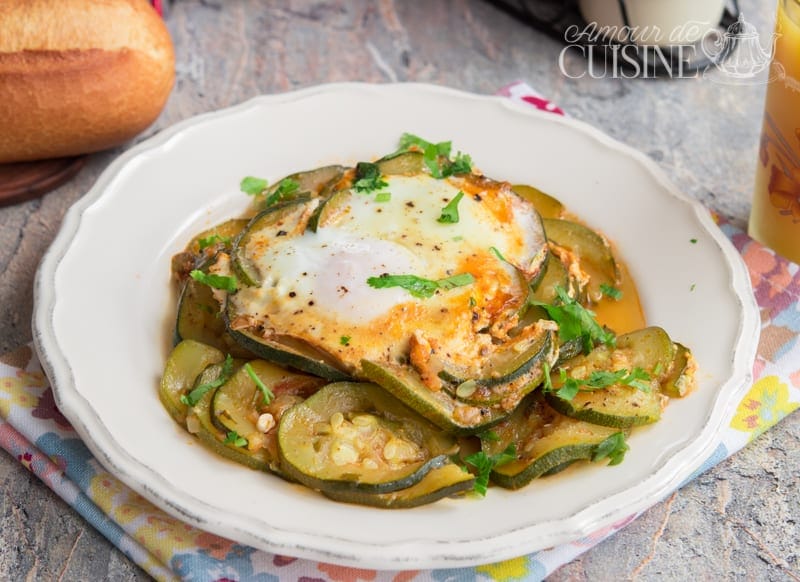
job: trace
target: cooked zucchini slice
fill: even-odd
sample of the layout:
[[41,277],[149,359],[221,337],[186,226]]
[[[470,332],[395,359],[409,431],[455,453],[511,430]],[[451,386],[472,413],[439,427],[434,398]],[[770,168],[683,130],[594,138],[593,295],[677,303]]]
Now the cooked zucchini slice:
[[603,237],[592,230],[578,223],[561,219],[545,219],[543,223],[548,240],[576,255],[579,261],[580,267],[587,274],[589,278],[586,290],[589,300],[597,303],[603,296],[600,285],[618,286],[620,278],[620,273],[610,247]]
[[512,190],[531,203],[535,208],[542,218],[561,218],[565,210],[564,206],[560,201],[536,188],[528,185],[513,185]]
[[246,250],[250,248],[257,248],[269,245],[269,241],[279,236],[285,236],[299,228],[304,229],[306,215],[314,210],[320,201],[305,194],[293,199],[275,204],[253,217],[237,238],[232,249],[233,267],[241,282],[249,286],[260,286],[262,281],[262,275],[252,257],[248,256]]
[[330,165],[289,175],[267,188],[262,195],[265,201],[270,201],[270,196],[276,193],[283,184],[295,184],[286,195],[281,196],[278,202],[284,202],[309,197],[325,196],[330,188],[334,187],[338,181],[342,179],[349,168],[338,165]]
[[680,343],[675,343],[675,355],[672,363],[661,386],[662,392],[673,398],[681,398],[692,392],[696,386],[696,380],[695,376],[696,368],[696,362],[690,350]]
[[209,365],[222,362],[225,357],[222,351],[211,346],[192,340],[184,340],[173,349],[166,363],[159,388],[159,397],[162,403],[173,418],[183,426],[185,423],[188,406],[181,399],[193,386],[197,378]]
[[459,400],[444,390],[433,391],[424,384],[417,373],[408,366],[383,362],[379,363],[366,360],[361,360],[363,376],[382,387],[411,408],[448,433],[455,435],[469,435],[482,431],[496,423],[509,414],[515,403],[509,400],[507,407],[500,405],[485,406],[468,404]]
[[[650,327],[617,337],[615,347],[600,345],[587,355],[578,356],[561,365],[552,375],[553,391],[547,394],[547,402],[559,412],[571,417],[600,425],[622,428],[653,423],[659,419],[665,402],[659,387],[659,371],[667,369],[673,360],[673,344],[666,332],[658,327]],[[556,393],[565,384],[560,375],[560,369],[565,370],[567,378],[586,380],[594,372],[600,373],[642,370],[650,380],[640,380],[647,386],[646,390],[622,383],[616,383],[601,389],[588,389],[580,391],[570,400],[559,397]]]
[[381,159],[376,162],[381,173],[385,175],[416,175],[422,172],[429,172],[424,162],[424,157],[421,152],[407,151],[398,153],[390,154]]
[[[254,450],[250,450],[246,445],[237,446],[235,438],[231,438],[227,430],[222,430],[212,422],[211,413],[211,405],[217,389],[212,389],[207,392],[191,407],[187,416],[187,429],[198,437],[201,442],[217,454],[236,462],[257,470],[276,472],[279,468],[275,462],[274,452],[265,447]],[[222,364],[215,364],[208,367],[198,378],[195,387],[205,383],[211,383],[218,379],[222,371]]]
[[[209,286],[190,278],[186,279],[179,298],[174,335],[175,345],[183,340],[194,340],[216,348],[237,357],[252,357],[252,352],[239,345],[228,332],[219,302]],[[211,261],[210,259],[197,268],[205,272]]]
[[412,508],[432,503],[446,497],[451,497],[472,490],[475,480],[474,476],[457,465],[451,463],[431,470],[417,483],[407,488],[388,493],[366,493],[359,490],[327,490],[323,492],[329,498],[337,501],[388,509]]
[[[321,379],[287,371],[263,360],[253,360],[243,366],[226,382],[216,390],[212,399],[209,414],[212,424],[226,436],[227,445],[251,453],[259,453],[257,458],[267,460],[270,470],[278,470],[277,425],[286,409],[302,401],[317,390],[325,382]],[[257,384],[254,374],[269,392],[270,396],[265,395]],[[270,415],[264,418],[263,426],[259,428],[259,420],[262,415]]]
[[217,253],[229,249],[232,245],[234,240],[238,236],[248,223],[248,219],[231,219],[216,225],[198,234],[186,245],[185,250],[172,257],[171,268],[174,277],[180,282],[186,280],[191,270],[199,267]]
[[301,339],[285,335],[277,335],[266,338],[246,329],[234,329],[230,327],[231,316],[229,314],[228,318],[230,334],[237,343],[259,357],[282,366],[290,367],[332,381],[343,381],[352,380],[351,376],[339,368],[337,362],[321,350],[314,348]]
[[235,238],[239,235],[249,222],[248,219],[240,218],[242,219],[230,219],[214,226],[196,235],[186,246],[186,251],[198,256],[211,256],[220,251],[231,247]]
[[511,342],[500,351],[476,377],[458,376],[450,370],[444,370],[438,375],[448,382],[444,384],[445,389],[459,401],[478,406],[498,404],[507,399],[513,402],[518,402],[542,382],[545,364],[552,367],[557,357],[556,334],[553,330],[538,325],[534,334],[516,344]]
[[372,493],[387,493],[410,487],[418,482],[431,470],[449,463],[449,455],[458,451],[455,439],[439,430],[375,384],[341,382],[327,385],[302,403],[290,408],[281,419],[278,435],[282,467],[289,476],[310,487],[324,492],[353,490]]
[[527,485],[531,480],[563,469],[577,460],[590,460],[595,454],[599,445],[614,434],[619,433],[619,429],[592,424],[564,416],[548,405],[540,392],[536,392],[524,401],[509,418],[492,429],[498,440],[482,442],[482,449],[489,455],[495,455],[505,450],[512,443],[517,451],[517,459],[494,468],[491,475],[491,481],[505,488],[516,489]]

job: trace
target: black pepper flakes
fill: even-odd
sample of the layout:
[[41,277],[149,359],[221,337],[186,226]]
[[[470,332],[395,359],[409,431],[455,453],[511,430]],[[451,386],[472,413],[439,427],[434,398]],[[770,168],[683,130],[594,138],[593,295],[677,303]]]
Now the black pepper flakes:
[[283,230],[280,230],[276,233],[276,237],[286,236],[288,234],[287,231]]

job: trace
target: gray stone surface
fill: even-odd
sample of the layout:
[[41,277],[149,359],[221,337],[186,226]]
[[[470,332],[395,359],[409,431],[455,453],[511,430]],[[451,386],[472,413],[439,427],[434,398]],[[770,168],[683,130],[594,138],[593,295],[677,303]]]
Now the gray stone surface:
[[[573,116],[586,121],[653,157],[682,190],[744,225],[747,219],[764,87],[720,85],[706,80],[566,79],[556,68],[560,45],[477,0],[425,2],[303,0],[276,2],[205,0],[176,2],[167,15],[178,55],[178,80],[166,110],[145,136],[193,115],[240,102],[254,95],[284,91],[330,81],[424,81],[486,94],[511,81],[523,78],[557,101]],[[627,528],[553,574],[550,580],[717,580],[800,580],[800,490],[800,415],[794,414],[737,454],[651,509]],[[1,452],[0,580],[140,580],[147,576],[9,456]],[[0,210],[0,353],[31,340],[32,277],[39,260],[56,233],[65,210],[90,188],[96,177],[122,149],[92,156],[83,172],[69,184],[40,199]],[[766,34],[770,30],[774,4],[772,0],[741,0],[748,19]]]

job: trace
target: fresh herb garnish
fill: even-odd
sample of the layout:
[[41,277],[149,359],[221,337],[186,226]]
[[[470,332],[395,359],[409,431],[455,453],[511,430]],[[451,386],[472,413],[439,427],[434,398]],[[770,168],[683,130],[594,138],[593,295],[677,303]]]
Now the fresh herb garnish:
[[650,392],[651,388],[649,382],[651,378],[642,368],[636,367],[630,372],[626,369],[614,371],[597,370],[592,372],[587,379],[570,378],[563,368],[559,370],[562,387],[555,393],[560,399],[571,400],[581,391],[586,392],[603,389],[615,385],[626,385],[645,392]]
[[264,207],[268,207],[273,205],[285,198],[285,197],[298,191],[300,183],[290,178],[284,178],[278,185],[276,189],[267,197],[264,203]]
[[542,367],[543,373],[543,389],[545,392],[549,392],[553,391],[553,387],[551,377],[551,367],[548,362],[544,362]]
[[474,282],[474,276],[468,272],[437,280],[433,280],[420,277],[413,275],[396,275],[384,274],[377,277],[371,277],[367,279],[367,284],[374,288],[383,288],[400,287],[408,291],[412,296],[420,298],[429,298],[433,296],[437,290],[441,289],[446,290],[468,285]]
[[690,238],[690,243],[692,244],[696,244],[698,241],[698,239],[696,238],[692,238],[691,240]]
[[499,260],[504,262],[508,262],[501,252],[495,247],[491,246],[489,249]]
[[459,191],[455,197],[442,209],[441,214],[437,221],[441,223],[453,224],[459,222],[458,204],[464,196],[464,192]]
[[201,251],[209,247],[218,243],[221,243],[226,245],[230,243],[231,239],[230,237],[223,237],[218,234],[214,234],[207,237],[201,238],[198,241],[198,246]]
[[472,161],[469,155],[458,152],[449,169],[451,175],[471,173],[472,169]]
[[381,173],[378,165],[373,163],[365,162],[359,162],[356,167],[356,180],[353,187],[357,192],[363,193],[367,193],[387,187],[388,183],[381,178]]
[[598,461],[608,457],[610,466],[616,465],[622,462],[626,452],[630,449],[625,440],[625,433],[619,432],[613,434],[599,444],[592,458],[592,461]]
[[596,344],[600,343],[611,346],[615,345],[615,335],[601,326],[597,322],[593,312],[585,308],[572,298],[568,294],[561,286],[555,286],[555,290],[560,301],[560,305],[554,305],[537,301],[531,301],[532,305],[542,307],[547,313],[549,318],[556,322],[559,327],[559,338],[562,343],[578,338],[582,340],[584,352],[588,353]]
[[266,188],[269,182],[265,179],[259,178],[251,176],[247,176],[240,181],[240,190],[249,195],[256,196],[261,194]]
[[389,192],[378,192],[375,197],[375,201],[380,203],[387,202],[391,200],[391,193]]
[[622,297],[622,291],[613,286],[606,283],[600,283],[600,290],[602,294],[618,302]]
[[473,490],[483,496],[487,493],[489,478],[492,470],[497,467],[504,465],[516,459],[516,448],[513,443],[508,445],[505,450],[497,454],[489,456],[485,452],[481,451],[472,454],[464,458],[465,463],[472,466],[476,469],[476,478]]
[[213,288],[224,290],[230,293],[232,293],[236,291],[238,284],[237,278],[234,276],[225,276],[205,273],[201,270],[195,269],[190,272],[190,276],[196,281]]
[[341,336],[340,339],[340,344],[344,346],[348,346],[350,342],[351,338],[350,336]]
[[247,446],[248,442],[245,438],[241,437],[236,431],[229,431],[226,435],[224,442],[224,444],[232,444],[237,447],[243,447]]
[[690,291],[694,291],[696,287],[696,284],[694,283],[693,282],[690,286]]
[[435,143],[429,142],[413,134],[405,133],[401,136],[399,151],[422,151],[424,163],[434,177],[440,179],[456,174],[470,173],[472,169],[471,157],[459,151],[454,160],[450,159],[452,145],[450,141]]
[[223,385],[231,377],[233,370],[233,359],[229,353],[222,365],[219,376],[213,381],[201,384],[193,389],[186,395],[181,395],[180,401],[187,406],[194,406],[206,393]]
[[251,367],[250,363],[246,363],[243,367],[246,372],[256,385],[263,395],[264,404],[269,404],[274,399],[275,395],[263,382]]

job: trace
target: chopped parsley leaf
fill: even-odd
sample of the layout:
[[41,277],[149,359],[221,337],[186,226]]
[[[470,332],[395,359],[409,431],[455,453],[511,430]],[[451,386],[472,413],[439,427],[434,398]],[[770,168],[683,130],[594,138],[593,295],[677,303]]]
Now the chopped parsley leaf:
[[391,200],[391,193],[389,192],[378,192],[375,197],[375,201],[379,203],[387,202]]
[[458,204],[464,196],[464,192],[459,191],[455,197],[442,209],[441,214],[437,221],[441,223],[453,224],[459,222]]
[[611,285],[604,283],[600,283],[600,290],[602,294],[618,302],[622,297],[622,291]]
[[261,194],[266,188],[269,182],[265,179],[259,178],[251,176],[247,176],[240,181],[240,190],[248,195],[257,196]]
[[694,291],[696,287],[696,284],[694,283],[692,283],[690,287],[690,291]]
[[237,278],[234,276],[225,276],[205,273],[201,270],[195,269],[190,272],[190,275],[194,280],[213,288],[224,290],[230,293],[232,293],[236,291],[238,284]]
[[555,305],[531,300],[532,305],[542,307],[547,313],[549,318],[556,322],[559,327],[559,338],[562,343],[578,338],[582,340],[584,352],[588,353],[596,344],[601,343],[611,346],[615,345],[615,335],[601,326],[596,321],[594,313],[581,305],[574,299],[560,286],[554,287],[561,304]]
[[264,207],[269,207],[284,199],[285,197],[298,191],[300,186],[299,182],[290,178],[284,178],[278,185],[276,189],[267,197],[264,203]]
[[364,193],[369,193],[387,187],[388,183],[382,179],[380,170],[377,164],[366,162],[359,162],[356,167],[356,180],[353,187],[357,192]]
[[695,244],[699,241],[698,240],[697,238],[692,238],[691,240],[690,238],[690,243]]
[[625,441],[625,436],[623,432],[619,432],[613,434],[599,444],[592,458],[592,461],[598,461],[608,457],[609,461],[609,466],[617,465],[623,461],[625,454],[630,448]]
[[508,262],[503,255],[496,247],[492,246],[489,249],[499,260],[504,262]]
[[497,467],[509,463],[517,458],[515,445],[513,443],[500,453],[490,456],[482,451],[477,452],[465,457],[464,462],[476,468],[476,478],[474,486],[474,491],[484,497],[488,489],[489,478],[492,470]]
[[612,371],[598,370],[594,371],[585,379],[569,378],[566,372],[563,368],[559,370],[562,387],[555,393],[560,399],[571,400],[580,392],[595,391],[615,385],[626,385],[645,392],[650,392],[651,388],[649,383],[650,377],[642,368],[636,367],[629,373],[627,369]]
[[236,431],[228,431],[226,437],[223,444],[231,444],[237,447],[244,447],[248,445],[248,441],[244,438],[239,435]]
[[350,336],[341,336],[340,339],[340,344],[344,346],[348,346],[350,342],[351,338]]
[[215,234],[210,236],[198,239],[199,250],[203,250],[206,248],[216,244],[221,243],[226,245],[230,243],[231,239],[230,237],[223,237],[218,234]]
[[429,298],[433,296],[437,290],[441,289],[446,290],[468,285],[474,282],[474,277],[468,272],[437,280],[433,280],[420,277],[413,275],[396,275],[384,274],[378,277],[371,277],[367,279],[367,284],[375,289],[383,288],[400,287],[408,291],[412,296],[420,298]]
[[471,173],[472,169],[472,161],[469,155],[458,152],[449,169],[451,175]]
[[543,390],[546,392],[550,392],[554,389],[552,384],[551,375],[551,365],[547,362],[543,362]]
[[274,393],[264,383],[251,367],[250,363],[246,363],[243,367],[246,372],[256,385],[263,395],[264,404],[269,404],[275,397]]
[[233,359],[229,353],[222,365],[219,376],[213,381],[201,384],[193,389],[186,395],[180,396],[180,401],[187,406],[194,406],[206,393],[223,385],[231,377],[233,370]]
[[429,142],[413,134],[405,133],[401,136],[399,151],[418,151],[423,153],[423,161],[434,178],[441,179],[456,174],[470,173],[472,169],[472,162],[470,156],[459,152],[454,160],[450,160],[452,145],[450,141],[435,143]]

